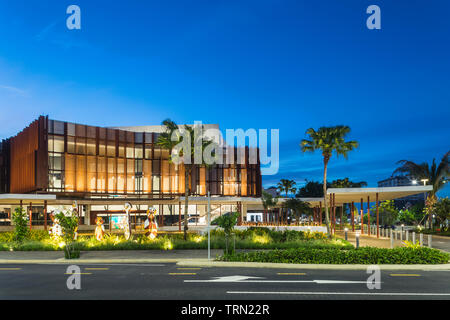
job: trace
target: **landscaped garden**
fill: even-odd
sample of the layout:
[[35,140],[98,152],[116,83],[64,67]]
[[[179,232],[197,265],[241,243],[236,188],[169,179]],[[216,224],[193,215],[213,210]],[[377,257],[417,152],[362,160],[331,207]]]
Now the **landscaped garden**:
[[[329,240],[324,233],[316,232],[288,231],[279,232],[270,230],[266,228],[250,228],[244,231],[234,231],[233,236],[229,239],[230,247],[237,249],[281,249],[296,248],[321,249],[334,249],[338,250],[349,249],[353,247],[350,243],[341,239],[335,239]],[[128,240],[121,234],[104,235],[103,240],[99,241],[93,236],[79,236],[72,246],[77,249],[82,251],[105,250],[166,250],[189,249],[207,249],[208,245],[207,236],[193,233],[188,233],[186,242],[183,238],[183,233],[161,233],[153,240],[142,234],[135,234]],[[65,245],[63,239],[53,238],[45,231],[33,230],[21,241],[14,241],[14,232],[0,233],[0,251],[52,251],[63,250]],[[226,236],[223,230],[211,230],[211,249],[226,249]]]

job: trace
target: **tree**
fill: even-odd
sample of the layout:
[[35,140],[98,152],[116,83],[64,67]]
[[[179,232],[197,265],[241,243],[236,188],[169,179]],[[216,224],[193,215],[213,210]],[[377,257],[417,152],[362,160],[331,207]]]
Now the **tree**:
[[291,199],[293,198],[289,199],[283,203],[283,207],[284,207],[293,211],[295,216],[297,220],[297,222],[302,213],[307,215],[310,216],[313,212],[309,205],[310,204],[299,199]]
[[277,184],[277,188],[280,193],[284,192],[287,199],[289,192],[295,193],[296,189],[294,187],[296,184],[295,180],[281,179],[279,183]]
[[[381,225],[392,225],[397,221],[399,216],[399,212],[396,208],[393,200],[388,200],[381,202],[379,206],[379,216],[381,220]],[[376,215],[376,207],[371,209],[372,214]]]
[[[192,170],[198,166],[208,166],[205,162],[203,156],[201,158],[201,164],[195,164],[194,157],[195,153],[201,153],[202,156],[206,147],[210,147],[214,143],[203,135],[203,127],[200,135],[192,126],[184,125],[183,132],[182,132],[176,123],[169,119],[165,119],[162,124],[165,126],[165,130],[158,138],[156,144],[166,149],[170,150],[169,160],[172,164],[176,158],[181,160],[185,157],[190,159],[189,163],[184,162],[185,176],[185,197],[184,220],[184,240],[187,240],[188,220],[188,210],[190,190],[190,185],[189,181],[191,176]],[[184,141],[185,137],[189,137],[188,142],[189,142],[188,151],[189,155],[184,154],[183,149],[176,153],[173,152],[174,148]]]
[[439,222],[441,226],[441,227],[446,228],[446,222],[450,217],[450,199],[447,197],[441,199],[434,204],[434,213]]
[[331,239],[331,230],[327,199],[327,188],[326,184],[327,178],[327,170],[328,164],[332,156],[333,152],[338,156],[343,155],[347,160],[348,153],[359,146],[358,141],[345,141],[346,136],[350,131],[350,127],[339,125],[341,126],[329,127],[320,127],[317,131],[312,128],[308,129],[306,132],[310,139],[303,139],[300,144],[301,150],[303,152],[311,152],[320,151],[323,157],[324,169],[323,181],[324,181],[323,189],[325,214],[328,235]]
[[223,215],[215,219],[215,221],[219,227],[223,228],[224,230],[225,235],[226,239],[226,254],[234,254],[235,250],[234,246],[230,251],[229,248],[229,239],[231,236],[233,232],[235,225],[237,224],[238,218],[240,214],[239,212],[235,212],[228,215]]
[[[296,196],[298,198],[303,197],[307,198],[309,197],[314,198],[323,197],[323,183],[318,182],[314,181],[308,181],[305,186],[301,188],[300,189]],[[330,185],[326,186],[329,187],[329,186]]]
[[276,206],[278,202],[278,198],[274,198],[271,194],[266,192],[263,189],[262,194],[261,200],[264,208],[264,213],[266,216],[267,211],[275,207],[277,207]]
[[449,175],[449,161],[450,151],[448,151],[443,157],[438,166],[434,158],[432,162],[431,166],[426,162],[418,164],[414,162],[406,160],[400,160],[397,164],[401,165],[394,171],[393,175],[400,173],[407,174],[417,180],[428,179],[428,183],[434,188],[430,191],[427,197],[426,204],[426,212],[429,216],[430,222],[431,219],[433,208],[437,200],[436,193],[445,186],[446,179]]
[[62,230],[62,238],[65,245],[65,255],[67,259],[70,259],[79,257],[79,252],[75,253],[73,244],[76,240],[76,234],[78,227],[79,220],[78,219],[78,213],[74,210],[67,211],[61,211],[56,214],[55,217],[58,220]]
[[367,182],[363,181],[359,182],[354,182],[349,180],[349,178],[343,178],[345,179],[340,179],[334,180],[331,184],[331,188],[360,188],[366,186],[367,186]]
[[14,241],[21,242],[27,238],[29,234],[28,227],[27,228],[28,222],[28,217],[24,209],[20,207],[17,207],[13,213],[12,218],[12,220],[14,224]]

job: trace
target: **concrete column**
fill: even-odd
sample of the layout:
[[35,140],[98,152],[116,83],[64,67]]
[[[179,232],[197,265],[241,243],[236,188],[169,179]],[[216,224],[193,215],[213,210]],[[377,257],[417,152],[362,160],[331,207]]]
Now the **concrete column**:
[[390,241],[391,249],[395,248],[394,247],[394,234],[392,229],[390,229]]
[[90,221],[91,205],[89,204],[85,206],[87,207],[86,208],[84,220],[85,225],[90,225]]
[[432,248],[432,235],[428,235],[428,247],[431,248]]
[[414,232],[412,232],[412,241],[415,245],[416,241],[416,233]]
[[406,230],[406,234],[405,239],[407,241],[409,241],[409,232],[410,231]]
[[420,233],[419,238],[419,243],[422,248],[423,245],[423,233]]

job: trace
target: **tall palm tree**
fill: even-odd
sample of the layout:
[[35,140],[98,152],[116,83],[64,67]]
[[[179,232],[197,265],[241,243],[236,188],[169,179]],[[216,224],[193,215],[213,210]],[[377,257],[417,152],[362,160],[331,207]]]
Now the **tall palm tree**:
[[420,180],[424,179],[428,179],[428,183],[434,187],[428,194],[426,202],[427,212],[431,221],[431,216],[432,209],[437,200],[436,193],[445,186],[446,179],[449,175],[449,161],[450,151],[448,151],[443,157],[438,166],[434,158],[432,162],[431,166],[426,162],[418,164],[414,162],[406,160],[400,160],[397,164],[401,165],[394,171],[393,175],[400,173],[404,173],[408,174],[415,179]]
[[[188,220],[188,209],[190,190],[190,185],[189,181],[191,176],[192,170],[198,166],[208,166],[203,161],[203,156],[201,164],[194,164],[194,154],[199,151],[203,154],[203,150],[208,146],[214,143],[211,140],[200,134],[195,134],[193,126],[184,125],[183,129],[186,131],[190,138],[190,144],[189,151],[190,163],[184,163],[185,175],[185,197],[184,220],[184,240],[187,240]],[[170,150],[169,161],[172,162],[176,158],[181,160],[184,156],[182,149],[178,154],[174,154],[172,151],[179,143],[183,142],[184,137],[176,123],[169,119],[165,119],[162,123],[165,127],[165,131],[160,134],[156,143],[163,148]],[[200,145],[201,150],[197,149]]]
[[331,232],[330,223],[327,200],[327,167],[333,152],[338,156],[342,155],[347,159],[349,150],[351,151],[359,146],[358,141],[345,141],[345,137],[350,131],[350,127],[341,125],[340,126],[330,127],[320,127],[317,131],[312,128],[308,129],[306,132],[310,139],[303,139],[300,144],[302,152],[314,152],[318,150],[322,152],[324,167],[323,186],[325,215],[328,234],[329,238],[331,238]]

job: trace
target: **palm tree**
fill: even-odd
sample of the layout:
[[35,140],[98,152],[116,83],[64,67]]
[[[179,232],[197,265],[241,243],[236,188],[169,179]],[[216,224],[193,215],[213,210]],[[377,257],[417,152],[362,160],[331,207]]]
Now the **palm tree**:
[[343,179],[339,179],[335,180],[331,183],[331,187],[334,188],[360,188],[364,186],[367,186],[367,182],[363,181],[359,182],[354,182],[349,180],[349,178],[345,178]]
[[288,193],[293,191],[296,190],[294,187],[296,184],[295,180],[281,179],[279,183],[277,185],[277,189],[281,192],[279,193],[285,192],[286,196],[286,198],[288,197]]
[[[193,168],[199,165],[202,166],[209,166],[204,163],[203,157],[202,158],[202,164],[194,164],[194,154],[197,152],[201,152],[203,156],[203,151],[209,145],[214,143],[200,134],[195,134],[193,126],[184,125],[184,130],[190,138],[190,156],[190,163],[184,163],[185,175],[185,197],[184,220],[184,240],[187,240],[188,220],[188,200],[190,193],[190,184],[189,182]],[[181,149],[177,155],[172,152],[175,147],[183,141],[184,137],[177,124],[170,119],[166,119],[162,123],[165,127],[165,131],[160,134],[156,143],[163,148],[170,150],[169,162],[173,162],[175,158],[182,160],[184,155]],[[200,146],[201,150],[199,150],[197,146]]]
[[340,126],[330,127],[320,127],[317,131],[312,128],[308,129],[306,132],[310,139],[303,139],[300,144],[302,152],[313,152],[319,149],[322,153],[324,165],[323,187],[324,197],[324,205],[327,229],[329,238],[331,238],[331,232],[328,209],[327,198],[327,188],[326,184],[327,178],[327,167],[333,152],[335,152],[337,156],[341,155],[347,159],[349,150],[351,151],[359,146],[358,141],[345,141],[345,137],[350,131],[350,127],[341,125]]
[[426,162],[418,164],[411,161],[405,160],[400,160],[397,164],[401,165],[394,171],[393,175],[400,173],[404,173],[408,174],[415,179],[420,180],[424,179],[428,179],[428,183],[433,186],[433,190],[429,192],[426,202],[427,212],[431,222],[431,217],[432,209],[437,200],[436,193],[445,186],[446,179],[449,175],[449,161],[450,151],[448,151],[443,157],[438,166],[434,158],[432,162],[431,166]]
[[[277,183],[277,188],[280,193],[285,192],[286,198],[288,198],[288,193],[292,192],[295,196],[296,188],[294,187],[296,183],[294,180],[283,179],[282,178],[278,184]],[[284,213],[282,213],[282,220],[284,217]],[[287,217],[287,209],[286,211],[286,219]]]

